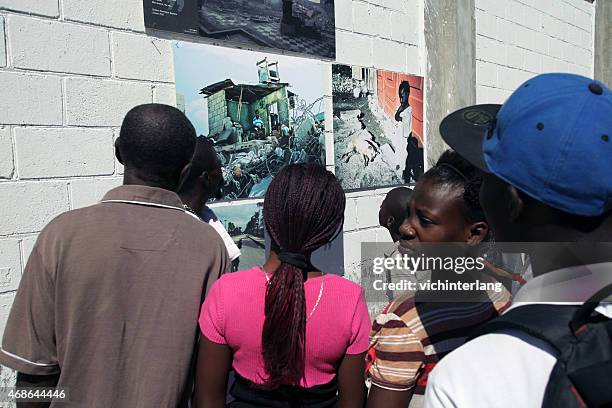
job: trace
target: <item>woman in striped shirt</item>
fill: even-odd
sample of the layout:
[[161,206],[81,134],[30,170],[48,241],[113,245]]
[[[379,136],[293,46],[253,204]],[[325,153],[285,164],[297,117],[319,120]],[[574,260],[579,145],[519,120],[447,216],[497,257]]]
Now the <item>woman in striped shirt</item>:
[[[500,285],[500,291],[470,293],[479,297],[458,302],[449,301],[443,297],[457,294],[444,291],[433,294],[420,291],[408,293],[391,302],[373,324],[370,340],[368,372],[372,385],[368,399],[368,408],[421,406],[428,373],[442,357],[462,344],[473,329],[496,316],[509,304],[510,294]],[[435,166],[423,175],[415,187],[409,207],[407,217],[400,228],[400,252],[412,255],[420,242],[449,242],[480,243],[488,234],[488,225],[478,200],[478,193],[482,179],[480,171],[455,153],[447,150],[441,157]],[[448,272],[432,271],[432,281],[453,279]],[[479,279],[486,281],[494,281],[483,274]]]

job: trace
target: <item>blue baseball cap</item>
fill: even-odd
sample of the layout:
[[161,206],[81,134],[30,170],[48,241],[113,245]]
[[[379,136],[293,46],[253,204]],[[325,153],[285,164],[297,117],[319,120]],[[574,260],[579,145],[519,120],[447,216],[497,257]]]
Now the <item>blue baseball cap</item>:
[[554,73],[536,76],[522,84],[503,105],[477,105],[459,110],[447,116],[440,125],[440,133],[447,144],[470,162],[484,171],[495,175],[532,197],[550,206],[569,213],[586,216],[598,216],[612,209],[612,91],[602,83],[579,75]]

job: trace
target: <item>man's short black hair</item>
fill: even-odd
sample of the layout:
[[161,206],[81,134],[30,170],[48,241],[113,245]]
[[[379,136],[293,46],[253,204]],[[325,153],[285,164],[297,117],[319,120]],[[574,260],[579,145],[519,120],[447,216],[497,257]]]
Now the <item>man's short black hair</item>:
[[123,121],[117,146],[123,164],[128,168],[137,170],[140,177],[148,181],[153,185],[172,190],[176,189],[182,169],[190,162],[194,152],[196,141],[196,133],[194,127],[185,115],[175,107],[159,104],[143,104],[135,107],[128,112]]
[[180,190],[184,192],[192,189],[197,178],[205,171],[213,171],[222,166],[215,149],[213,142],[209,139],[205,137],[196,137],[196,144],[193,156],[191,162],[191,167],[183,182]]

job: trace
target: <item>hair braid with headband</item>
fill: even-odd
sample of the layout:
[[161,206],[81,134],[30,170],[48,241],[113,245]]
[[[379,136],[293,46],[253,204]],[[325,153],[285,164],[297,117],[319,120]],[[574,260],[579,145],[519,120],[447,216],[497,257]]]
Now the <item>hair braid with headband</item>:
[[[315,269],[310,263],[310,253],[331,241],[342,227],[345,205],[345,195],[336,177],[322,166],[314,164],[293,164],[284,167],[275,177],[266,192],[263,209],[265,226],[275,246],[279,251],[280,267],[274,271],[266,291],[265,304],[265,318],[262,336],[262,345],[264,364],[266,374],[265,387],[272,389],[284,384],[298,385],[304,374],[305,364],[304,358],[306,318],[304,283],[307,271]],[[300,262],[295,262],[296,258],[302,258],[304,262],[299,268]]]
[[485,220],[485,216],[479,201],[479,193],[482,182],[482,173],[479,169],[472,165],[455,152],[451,150],[447,150],[442,154],[434,167],[427,171],[423,177],[431,180],[437,183],[453,185],[463,190],[462,197],[465,209],[466,218],[473,222]]

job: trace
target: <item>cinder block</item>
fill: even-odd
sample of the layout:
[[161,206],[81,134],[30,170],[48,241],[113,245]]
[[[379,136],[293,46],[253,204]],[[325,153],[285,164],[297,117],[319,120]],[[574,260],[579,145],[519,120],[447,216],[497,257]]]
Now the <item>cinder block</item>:
[[507,61],[505,64],[499,60],[498,63],[520,69],[523,69],[525,62],[525,54],[526,50],[519,48],[515,46],[509,45],[507,48]]
[[0,100],[2,100],[2,109],[0,109],[0,124],[58,125],[62,125],[62,98],[60,78],[52,76],[23,74],[5,71],[0,73]]
[[143,32],[145,29],[142,2],[136,1],[112,0],[63,0],[63,10],[64,18],[68,20],[91,23],[98,25]]
[[374,38],[373,43],[373,58],[376,63],[376,66],[387,70],[398,72],[403,72],[405,69],[407,49],[407,45],[392,41],[379,38]]
[[356,199],[347,199],[346,204],[344,218],[345,216],[344,223],[344,231],[350,231],[354,230],[358,228],[357,219],[357,214]]
[[490,1],[489,6],[489,12],[494,15],[501,18],[505,18],[506,16],[506,5],[508,1],[509,0],[505,1],[493,0],[495,1]]
[[497,66],[493,64],[480,61],[476,61],[476,69],[477,83],[483,85],[494,87],[499,86],[497,78]]
[[385,197],[384,195],[377,195],[375,196],[361,197],[356,200],[357,220],[358,228],[362,228],[375,227],[379,226],[379,220],[378,215],[380,208],[380,206]]
[[410,45],[406,47],[406,70],[405,72],[416,75],[422,75],[421,58],[418,47]]
[[35,233],[40,231],[52,218],[69,209],[68,191],[66,182],[55,181],[51,182],[10,182],[0,183],[0,217],[3,221],[0,225],[0,235],[5,235],[19,233]]
[[26,265],[37,239],[38,235],[34,235],[32,236],[26,237],[21,240],[21,251],[23,263],[22,266],[22,271]]
[[157,81],[160,82],[174,82],[173,58],[172,49],[170,41],[161,40],[144,35],[139,35],[115,32],[112,36],[115,75],[120,78]]
[[495,26],[495,22],[496,18],[492,15],[482,10],[477,9],[475,12],[476,26],[476,33],[490,38],[497,38],[498,31]]
[[171,85],[155,84],[153,87],[153,102],[158,103],[165,104],[173,106],[177,106],[175,85]]
[[125,115],[130,109],[138,105],[152,102],[152,93],[151,86],[146,83],[85,78],[67,78],[65,82],[66,104],[66,120],[68,125],[81,126],[120,126]]
[[338,63],[368,67],[373,66],[372,49],[372,37],[367,36],[345,31],[336,30],[337,58]]
[[477,85],[476,88],[476,102],[479,104],[489,103],[490,102],[489,95],[489,91],[488,93],[489,88],[482,85]]
[[72,206],[73,209],[80,208],[92,205],[100,201],[105,194],[112,189],[122,184],[122,177],[114,177],[112,178],[104,178],[78,179],[72,180],[70,186],[71,190]]
[[10,179],[14,172],[14,166],[13,151],[11,134],[10,127],[0,126],[0,179]]
[[335,0],[334,4],[335,14],[335,22],[336,28],[341,29],[352,31],[353,29],[353,4],[352,0]]
[[19,240],[15,238],[8,239],[0,239],[0,293],[4,293],[17,290],[21,274],[22,268],[19,244]]
[[394,11],[404,11],[407,4],[405,3],[412,3],[408,0],[384,0],[377,2],[381,5]]
[[509,61],[507,58],[506,52],[504,52],[505,48],[504,44],[498,41],[481,35],[476,35],[476,58],[488,62],[505,65]]
[[417,45],[419,44],[418,31],[419,26],[416,13],[415,14],[396,12],[391,12],[390,18],[391,38],[396,41]]
[[58,0],[3,0],[0,5],[0,9],[4,9],[21,12],[52,17],[59,17],[59,11]]
[[354,31],[361,34],[376,35],[379,23],[374,24],[375,18],[380,17],[381,9],[371,4],[358,1],[353,2],[354,27]]
[[113,134],[111,129],[47,128],[15,128],[15,135],[18,169],[18,173],[21,179],[99,175],[110,175],[114,173]]
[[102,76],[110,76],[110,59],[108,34],[105,30],[61,22],[57,22],[22,16],[11,16],[8,21],[9,33],[9,38],[14,66],[18,68],[68,73],[88,74]]
[[525,55],[524,61],[525,63],[524,67],[527,71],[538,74],[538,73],[542,73],[542,56],[541,54],[528,51],[525,51],[524,55]]

